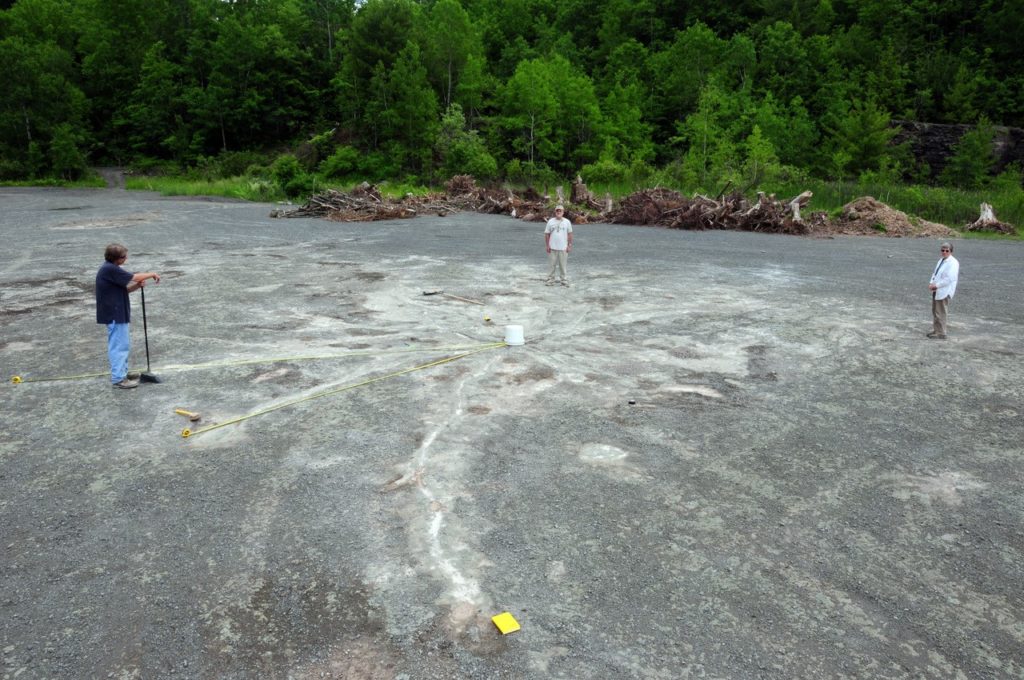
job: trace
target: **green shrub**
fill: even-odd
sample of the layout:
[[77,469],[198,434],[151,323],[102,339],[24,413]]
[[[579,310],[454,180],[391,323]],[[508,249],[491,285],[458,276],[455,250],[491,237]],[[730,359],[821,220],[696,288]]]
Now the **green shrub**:
[[15,181],[25,177],[25,168],[22,163],[14,159],[0,157],[0,181]]
[[260,153],[252,151],[228,151],[222,153],[217,157],[218,165],[218,176],[221,178],[237,177],[246,175],[249,167],[256,165],[262,162],[263,158]]
[[287,191],[286,186],[298,176],[303,173],[301,166],[296,156],[289,154],[284,154],[276,159],[272,164],[270,168],[270,172],[271,176],[281,187]]
[[626,182],[631,176],[630,168],[624,164],[610,158],[603,157],[597,161],[583,166],[581,170],[581,175],[588,184],[620,184]]
[[357,174],[376,182],[401,175],[400,156],[383,151],[376,151],[361,155],[357,168]]
[[455,141],[447,148],[442,171],[443,178],[446,179],[458,174],[469,174],[478,179],[488,180],[494,178],[497,174],[497,161],[487,150],[483,143],[475,137],[469,137]]
[[352,175],[359,165],[360,157],[360,153],[353,147],[346,145],[338,148],[327,158],[320,164],[319,169],[320,174],[327,178],[344,179]]
[[177,163],[173,161],[142,156],[133,160],[128,169],[130,174],[154,176],[169,176],[177,174],[180,169]]
[[304,172],[300,172],[285,183],[282,188],[287,196],[291,198],[312,195],[316,190],[317,184],[315,176]]

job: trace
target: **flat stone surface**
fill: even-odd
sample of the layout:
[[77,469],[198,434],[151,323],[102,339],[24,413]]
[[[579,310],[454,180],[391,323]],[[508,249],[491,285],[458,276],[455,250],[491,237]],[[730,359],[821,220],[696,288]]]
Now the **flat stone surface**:
[[[957,241],[962,276],[947,342],[931,342],[927,279],[938,257],[937,241],[875,238],[819,239],[603,225],[578,225],[569,264],[572,288],[546,287],[542,225],[473,214],[362,224],[267,217],[273,206],[109,190],[0,189],[0,363],[6,383],[0,403],[0,644],[3,678],[864,678],[986,678],[1024,675],[1023,314],[1020,242]],[[164,280],[145,289],[151,368],[164,382],[112,391],[105,370],[105,330],[94,322],[93,280],[107,242],[127,244],[129,270],[162,272]],[[510,325],[523,325],[526,343],[429,365],[497,340]],[[133,367],[145,368],[142,308],[133,294]],[[501,637],[489,618],[511,612],[523,629]],[[193,424],[176,407],[203,414]]]

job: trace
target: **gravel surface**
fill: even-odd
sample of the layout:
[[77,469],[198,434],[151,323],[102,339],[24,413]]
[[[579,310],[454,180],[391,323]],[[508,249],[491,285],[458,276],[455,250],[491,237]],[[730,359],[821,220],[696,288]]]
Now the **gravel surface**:
[[[927,280],[939,254],[932,239],[805,238],[603,225],[577,226],[568,288],[545,286],[542,225],[473,214],[362,224],[267,217],[273,206],[109,190],[0,189],[0,227],[7,254],[0,266],[0,363],[6,383],[0,403],[0,645],[3,680],[38,678],[813,678],[1024,678],[1024,465],[1024,305],[1020,289],[1024,243],[956,241],[962,269],[947,342],[931,341]],[[107,242],[127,244],[129,270],[162,272],[164,280],[145,289],[152,370],[163,383],[112,391],[105,370],[105,330],[94,322],[93,280]],[[133,366],[145,367],[141,306],[133,295]],[[510,323],[524,326],[525,346],[494,348]],[[523,629],[502,637],[489,618],[510,611]],[[203,414],[196,424],[173,412],[176,407]]]

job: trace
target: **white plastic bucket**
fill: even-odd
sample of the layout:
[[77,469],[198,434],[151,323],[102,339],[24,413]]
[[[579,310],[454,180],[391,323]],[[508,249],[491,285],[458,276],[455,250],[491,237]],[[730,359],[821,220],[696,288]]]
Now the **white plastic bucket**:
[[505,343],[508,345],[517,346],[525,344],[523,326],[521,325],[509,325],[505,327]]

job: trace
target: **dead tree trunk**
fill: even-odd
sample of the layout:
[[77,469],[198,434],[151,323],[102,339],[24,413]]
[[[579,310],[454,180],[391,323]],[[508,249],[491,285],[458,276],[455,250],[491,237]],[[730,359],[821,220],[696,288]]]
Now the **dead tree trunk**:
[[794,221],[801,222],[800,209],[808,203],[813,195],[813,192],[808,190],[801,193],[790,201],[787,206],[787,211],[792,214]]
[[966,231],[994,231],[1000,233],[1011,234],[1015,234],[1016,230],[1014,226],[1000,221],[995,216],[993,207],[989,204],[981,202],[979,218],[965,227]]

